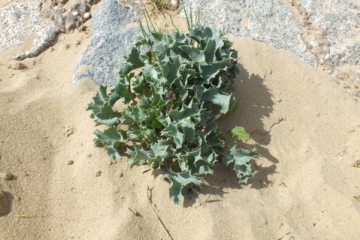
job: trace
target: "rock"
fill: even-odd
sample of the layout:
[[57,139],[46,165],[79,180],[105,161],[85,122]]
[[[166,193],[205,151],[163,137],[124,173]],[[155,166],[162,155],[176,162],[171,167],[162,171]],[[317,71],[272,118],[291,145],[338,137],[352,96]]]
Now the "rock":
[[340,44],[332,45],[330,48],[330,58],[332,62],[335,66],[342,66],[347,64],[354,65],[360,65],[360,41],[355,41],[351,39],[346,39]]
[[92,17],[91,39],[87,48],[81,56],[79,61],[76,66],[73,81],[75,83],[84,77],[92,79],[96,84],[105,84],[114,85],[118,79],[118,73],[123,60],[123,56],[129,53],[134,42],[141,30],[137,27],[125,28],[126,25],[136,21],[134,15],[129,9],[121,7],[115,0],[104,0],[97,8]]
[[[304,34],[299,21],[291,10],[286,6],[282,0],[276,0],[260,1],[256,0],[234,1],[229,1],[217,0],[213,1],[201,0],[183,0],[188,12],[191,6],[194,11],[201,9],[201,22],[207,25],[216,26],[223,30],[224,34],[230,34],[236,36],[252,38],[252,39],[270,44],[276,48],[283,49],[291,52],[312,66],[318,65],[316,59],[310,52],[303,51],[302,44],[298,36]],[[248,24],[244,27],[239,24],[243,19],[247,19]]]
[[[190,4],[194,10],[201,9],[201,19],[205,24],[218,26],[227,34],[231,34],[235,36],[248,37],[260,41],[265,42],[275,47],[289,51],[296,55],[312,66],[316,66],[318,61],[325,55],[330,53],[330,61],[335,66],[340,66],[348,64],[360,65],[360,2],[357,0],[341,1],[331,0],[288,0],[293,9],[289,9],[282,0],[270,0],[265,2],[253,0],[235,1],[229,1],[217,0],[213,1],[199,0],[183,0],[188,11]],[[298,36],[303,36],[310,33],[304,33],[305,29],[312,31],[318,41],[315,48],[303,51]],[[248,24],[243,27],[239,26],[242,19],[248,19]],[[296,10],[301,17],[295,16],[291,10]],[[300,26],[306,26],[304,29]],[[324,49],[329,47],[330,50]]]
[[[206,25],[218,27],[226,34],[243,37],[251,38],[258,41],[264,42],[277,48],[289,51],[315,68],[318,64],[332,74],[334,67],[349,64],[360,65],[360,2],[356,0],[343,1],[329,0],[286,0],[290,3],[280,0],[259,1],[255,0],[232,1],[216,0],[211,1],[203,0],[183,0],[184,5],[188,12],[192,8],[194,12],[201,9],[201,22]],[[124,55],[127,55],[139,31],[137,27],[126,29],[125,25],[136,20],[132,12],[137,10],[130,7],[136,4],[129,3],[133,1],[118,0],[119,3],[130,8],[120,7],[115,0],[105,0],[98,7],[92,19],[92,28],[91,32],[92,38],[90,44],[79,60],[73,79],[74,84],[81,78],[91,78],[95,83],[114,85],[118,78],[118,72]],[[82,18],[86,19],[83,13]],[[175,0],[170,2],[175,4]]]
[[[57,6],[52,2],[43,4],[42,11],[44,16],[54,21],[56,25],[60,28],[61,32],[69,33],[86,21],[91,16],[85,14],[91,10],[91,5],[96,3],[99,1],[77,1],[69,10],[66,14],[65,9],[61,7]],[[83,17],[84,15],[88,18]]]
[[91,16],[92,15],[88,12],[87,12],[83,14],[83,18],[85,19],[89,19]]
[[170,0],[170,3],[171,9],[177,9],[179,5],[179,0]]
[[17,60],[22,60],[29,57],[34,57],[52,45],[57,34],[60,30],[52,20],[44,18],[41,13],[41,3],[37,1],[30,1],[28,2],[12,2],[1,8],[0,9],[0,50],[3,50],[23,44],[24,37],[29,36],[35,37],[33,46],[29,51],[23,52],[12,57]]
[[0,172],[0,179],[4,180],[9,181],[13,179],[13,175],[11,173],[7,172],[8,173]]
[[357,0],[340,1],[330,0],[299,0],[299,3],[305,8],[309,15],[310,19],[322,26],[326,31],[326,38],[330,41],[331,45],[330,51],[331,53],[331,62],[336,66],[341,66],[347,64],[354,64],[359,65],[360,63],[360,8],[360,2]]
[[73,160],[69,160],[68,163],[68,165],[73,165],[74,163],[74,161]]

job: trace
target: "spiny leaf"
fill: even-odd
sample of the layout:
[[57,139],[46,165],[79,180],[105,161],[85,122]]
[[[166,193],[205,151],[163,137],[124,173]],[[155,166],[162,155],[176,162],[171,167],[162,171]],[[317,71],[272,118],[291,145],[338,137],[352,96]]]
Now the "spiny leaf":
[[115,127],[111,127],[109,128],[103,132],[99,131],[100,130],[95,130],[94,133],[97,137],[96,142],[102,142],[105,146],[107,150],[108,155],[115,161],[121,157],[118,151],[118,149],[119,145],[123,143],[127,136],[126,132],[122,130],[118,130],[117,131]]
[[179,204],[181,199],[181,198],[191,196],[189,190],[194,189],[194,185],[200,186],[202,179],[198,177],[191,175],[190,172],[183,172],[181,173],[175,172],[170,169],[167,173],[164,174],[164,177],[168,179],[171,183],[171,186],[169,192],[170,198],[173,199],[174,203]]
[[121,99],[123,103],[128,103],[135,98],[135,94],[131,92],[130,85],[130,79],[134,76],[133,74],[129,74],[129,75],[123,77],[119,79],[118,83],[115,86],[110,95],[111,101],[112,104],[116,102],[119,99]]
[[161,131],[162,134],[167,137],[173,140],[175,144],[177,149],[181,148],[182,145],[184,141],[184,134],[179,131],[178,128],[179,127],[178,124],[171,122],[166,128]]
[[214,78],[220,71],[226,71],[229,66],[231,65],[231,61],[228,59],[224,59],[224,60],[217,62],[216,62],[209,64],[204,63],[199,66],[200,70],[200,74],[207,84],[210,84],[210,80]]
[[131,167],[132,165],[140,163],[141,161],[145,162],[149,160],[150,156],[148,151],[144,150],[142,146],[138,144],[135,144],[134,147],[134,151],[128,148],[126,152],[130,157],[129,156],[128,163]]
[[104,124],[110,126],[115,126],[120,122],[119,117],[122,115],[118,112],[113,110],[109,102],[111,102],[109,97],[107,94],[107,87],[105,86],[100,86],[99,90],[95,97],[93,99],[92,103],[88,104],[86,110],[92,110],[91,118],[93,118],[97,125],[102,124]]
[[216,41],[214,40],[210,40],[207,44],[205,49],[204,52],[206,60],[206,62],[212,62],[214,61],[216,56],[215,57],[216,47]]
[[233,106],[234,102],[233,96],[231,95],[226,95],[220,94],[218,90],[216,89],[211,89],[205,92],[204,91],[203,97],[205,101],[209,101],[216,105],[220,106],[221,108],[220,112],[225,114],[226,113],[228,112],[229,108],[231,108]]
[[172,61],[169,60],[169,61],[160,67],[162,73],[164,78],[165,78],[170,82],[171,82],[176,78],[180,76],[179,69],[180,65],[181,65],[179,56]]
[[199,50],[191,46],[187,46],[186,45],[182,46],[179,46],[180,49],[184,51],[183,52],[187,54],[190,59],[196,62],[204,62],[205,60],[205,56],[204,51],[200,50]]
[[144,66],[144,62],[142,57],[140,55],[140,51],[136,48],[132,48],[131,52],[128,58],[127,59],[126,63],[121,66],[120,71],[120,76],[123,77],[124,77],[133,70]]
[[177,121],[179,121],[185,118],[192,117],[194,118],[195,117],[200,114],[201,110],[198,105],[192,101],[187,105],[183,104],[181,110],[173,110],[169,112],[169,116],[173,119]]
[[96,95],[92,99],[93,101],[87,106],[86,110],[92,110],[93,112],[91,115],[92,119],[98,112],[101,112],[104,105],[108,102],[109,98],[107,94],[107,86],[101,85]]
[[119,112],[113,111],[113,109],[106,103],[97,114],[94,114],[94,121],[98,124],[104,124],[110,126],[115,126],[119,124],[120,120],[119,118],[121,115]]
[[160,141],[153,144],[150,147],[152,153],[150,154],[151,158],[149,160],[149,164],[153,164],[151,163],[156,162],[158,163],[157,167],[160,168],[161,164],[167,159],[171,157],[173,157],[174,153],[170,148],[171,144],[171,141],[167,140],[160,140]]
[[258,158],[259,156],[255,149],[251,150],[252,151],[247,151],[243,149],[238,149],[237,150],[235,146],[230,149],[230,152],[228,156],[224,157],[222,161],[224,165],[228,165],[231,163],[235,164],[233,169],[234,169],[237,175],[240,179],[240,182],[248,182],[246,181],[257,172],[253,171],[252,170],[249,161],[254,158]]
[[180,128],[181,128],[186,140],[188,143],[192,143],[194,141],[195,135],[195,128],[196,126],[194,122],[190,120],[190,118],[188,119],[182,119],[180,122]]

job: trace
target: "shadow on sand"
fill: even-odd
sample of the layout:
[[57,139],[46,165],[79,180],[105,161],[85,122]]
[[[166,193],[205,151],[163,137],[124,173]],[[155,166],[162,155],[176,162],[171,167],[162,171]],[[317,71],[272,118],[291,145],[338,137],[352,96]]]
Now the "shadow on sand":
[[[266,131],[262,120],[270,115],[273,110],[273,103],[269,89],[264,84],[264,79],[257,75],[252,74],[250,75],[242,65],[238,65],[240,71],[240,75],[236,80],[235,98],[238,106],[235,112],[228,116],[221,118],[218,122],[224,133],[236,126],[242,126],[251,134],[251,138],[256,144],[249,144],[242,142],[236,142],[234,139],[226,138],[226,143],[231,147],[236,143],[238,148],[251,149],[255,147],[262,158],[273,163],[270,167],[262,167],[257,165],[256,161],[252,160],[252,165],[254,170],[258,171],[256,175],[247,182],[252,188],[259,189],[266,188],[271,183],[268,179],[268,176],[275,173],[277,160],[268,150],[266,146],[270,143],[271,138],[270,134]],[[240,183],[231,165],[227,167],[221,164],[219,164],[213,167],[214,175],[208,175],[204,177],[204,183],[201,188],[200,193],[194,192],[191,198],[185,200],[184,207],[190,207],[195,203],[199,193],[215,195],[222,197],[226,193],[223,189],[241,189],[244,184]]]

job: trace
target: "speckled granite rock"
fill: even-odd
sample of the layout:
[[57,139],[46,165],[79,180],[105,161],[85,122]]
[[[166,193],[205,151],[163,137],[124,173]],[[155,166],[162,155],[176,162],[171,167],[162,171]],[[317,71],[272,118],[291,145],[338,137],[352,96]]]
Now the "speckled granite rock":
[[105,84],[113,85],[118,79],[118,73],[124,55],[127,55],[140,31],[141,30],[137,27],[126,28],[126,25],[135,21],[133,12],[128,9],[130,8],[123,8],[114,0],[104,0],[98,7],[92,18],[92,26],[91,33],[92,37],[89,45],[81,57],[76,67],[73,79],[74,83],[83,78],[89,78],[98,84]]
[[326,38],[331,42],[330,51],[330,59],[335,66],[341,66],[347,64],[360,65],[360,0],[354,0],[341,1],[331,0],[300,0],[299,2],[306,10],[311,20],[322,25],[326,32]]
[[[186,6],[192,6],[192,9],[201,9],[201,17],[206,24],[219,26],[225,33],[237,36],[247,37],[267,43],[277,48],[283,49],[291,52],[313,66],[326,63],[328,59],[332,66],[327,66],[331,72],[334,66],[341,66],[347,64],[352,64],[356,65],[360,64],[360,0],[354,0],[345,1],[331,0],[270,0],[266,1],[248,0],[237,1],[233,0],[226,1],[220,0],[209,1],[205,0],[184,0]],[[313,35],[314,39],[303,37],[303,35]],[[323,36],[316,32],[324,30]]]
[[28,57],[32,57],[36,56],[53,44],[56,36],[60,30],[56,24],[49,19],[43,18],[41,14],[41,2],[12,2],[0,9],[0,50],[5,50],[11,47],[18,46],[23,43],[23,37],[34,36],[35,40],[32,48],[28,51],[17,54],[13,58],[17,60],[21,60]]
[[244,0],[240,1],[232,0],[225,1],[221,0],[210,1],[206,0],[183,0],[188,10],[191,5],[193,10],[201,9],[201,20],[206,24],[216,26],[220,28],[227,34],[231,34],[235,36],[248,37],[258,41],[265,42],[277,48],[288,50],[308,63],[313,66],[317,65],[315,57],[311,54],[305,51],[300,42],[299,37],[302,33],[301,27],[297,19],[291,10],[280,0],[270,0],[266,1],[250,0]]
[[[193,11],[200,9],[202,23],[219,27],[226,34],[251,38],[271,45],[276,48],[283,49],[292,53],[314,67],[319,65],[333,75],[335,79],[339,79],[345,73],[335,68],[346,64],[360,65],[360,36],[359,32],[360,22],[360,2],[356,0],[343,1],[333,0],[270,0],[266,1],[250,0],[184,0],[185,7],[189,11],[191,5]],[[81,58],[79,63],[76,67],[76,72],[74,76],[74,83],[85,76],[99,83],[107,83],[114,84],[118,78],[117,74],[122,58],[126,54],[139,31],[138,28],[124,29],[126,24],[135,20],[131,9],[121,7],[113,0],[105,0],[100,6],[93,18],[92,40],[88,48]],[[350,74],[354,82],[359,80],[358,74]],[[99,17],[101,12],[105,17]]]

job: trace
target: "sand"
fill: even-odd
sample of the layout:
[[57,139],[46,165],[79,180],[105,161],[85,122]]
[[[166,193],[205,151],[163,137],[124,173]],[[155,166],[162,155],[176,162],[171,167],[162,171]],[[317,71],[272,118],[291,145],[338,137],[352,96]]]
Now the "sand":
[[[214,167],[215,175],[205,177],[201,191],[180,205],[175,205],[168,197],[169,184],[143,166],[129,168],[124,160],[112,165],[104,149],[95,147],[92,143],[94,124],[85,108],[98,89],[89,79],[83,79],[74,86],[71,81],[75,65],[89,41],[89,33],[76,31],[72,34],[60,35],[55,45],[37,57],[23,60],[21,67],[13,63],[8,56],[26,45],[0,53],[0,172],[14,174],[11,180],[0,179],[0,203],[4,214],[0,218],[0,239],[172,239],[219,239],[357,239],[360,233],[360,203],[354,197],[360,194],[360,168],[353,167],[354,162],[360,158],[360,106],[350,94],[333,80],[327,72],[313,68],[286,51],[275,49],[265,44],[244,38],[231,38],[240,57],[239,62],[241,73],[237,80],[236,96],[239,109],[229,118],[220,122],[225,131],[236,125],[243,125],[251,135],[252,140],[239,144],[244,147],[256,147],[262,157],[253,164],[259,172],[247,185],[239,184],[232,170],[221,165]],[[150,187],[153,206],[147,198]]]

